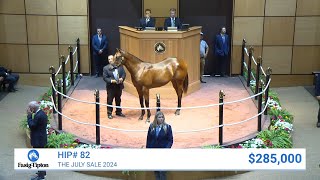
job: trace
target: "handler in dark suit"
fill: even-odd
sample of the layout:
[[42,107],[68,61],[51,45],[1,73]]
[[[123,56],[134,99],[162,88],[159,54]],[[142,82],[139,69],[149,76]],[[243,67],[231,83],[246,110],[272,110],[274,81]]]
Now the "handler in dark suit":
[[170,17],[166,18],[164,24],[164,29],[167,30],[169,26],[170,27],[177,27],[177,29],[181,29],[182,25],[182,24],[179,18],[176,17],[176,10],[175,8],[171,8],[170,11]]
[[[109,64],[103,68],[103,78],[106,83],[107,95],[107,103],[108,105],[112,105],[113,101],[114,98],[115,100],[116,106],[120,106],[121,104],[121,100],[122,90],[124,87],[123,83],[125,79],[126,75],[125,71],[123,67],[124,66],[116,66],[114,63],[114,58],[111,54],[108,57]],[[113,118],[112,114],[113,108],[108,106],[107,111],[109,120]],[[116,115],[123,117],[125,117],[125,116],[122,112],[122,108],[116,108]]]
[[3,77],[4,78],[4,82],[9,84],[8,90],[9,92],[13,92],[16,91],[15,87],[14,89],[15,83],[16,85],[19,79],[19,75],[17,74],[13,74],[12,75],[11,70],[7,69],[4,67],[0,66],[0,77]]
[[144,30],[147,27],[155,27],[155,18],[151,17],[151,11],[150,9],[146,9],[145,12],[145,17],[140,19],[140,28],[141,26]]
[[226,33],[226,28],[224,27],[222,27],[219,34],[215,36],[214,50],[216,58],[217,56],[218,61],[220,74],[222,77],[226,76],[226,71],[229,52],[229,44],[230,42],[229,37]]
[[[147,136],[146,148],[171,148],[173,143],[173,139],[172,130],[171,126],[165,122],[165,118],[164,114],[160,111],[159,111],[155,114],[155,118],[151,125],[150,125]],[[155,171],[155,174],[156,180],[166,180],[166,172],[164,171]]]
[[95,73],[96,73],[95,77],[99,77],[102,73],[103,64],[106,56],[107,51],[108,43],[106,36],[102,34],[102,32],[101,28],[97,28],[97,34],[93,36],[92,41],[93,56],[95,64]]
[[[30,131],[31,145],[35,148],[44,148],[47,143],[47,128],[46,130],[48,118],[44,111],[40,110],[40,105],[35,101],[33,101],[28,104],[27,113],[27,120]],[[37,176],[31,179],[37,180],[44,179],[45,174],[46,176],[46,171],[38,171]],[[34,113],[34,117],[32,117],[33,112]]]

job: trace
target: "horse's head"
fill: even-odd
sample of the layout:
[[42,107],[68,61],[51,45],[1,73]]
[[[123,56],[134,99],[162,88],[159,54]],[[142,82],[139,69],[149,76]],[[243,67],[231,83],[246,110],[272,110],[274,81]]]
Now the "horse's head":
[[124,54],[125,56],[125,51],[122,50],[117,48],[117,50],[114,56],[115,62],[115,64],[119,65],[123,65],[125,63],[125,59]]

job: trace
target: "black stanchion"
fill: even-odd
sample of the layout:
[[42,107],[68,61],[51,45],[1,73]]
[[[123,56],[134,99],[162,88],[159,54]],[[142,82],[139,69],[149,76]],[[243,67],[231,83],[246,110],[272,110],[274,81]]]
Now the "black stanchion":
[[68,49],[69,49],[70,66],[70,70],[71,82],[72,87],[74,84],[74,79],[73,64],[73,47],[71,46],[70,45]]
[[161,104],[160,103],[160,94],[156,94],[156,98],[157,102],[156,100],[157,111],[156,109],[157,112],[160,111]]
[[[220,125],[223,125],[223,104],[222,104],[220,105],[219,106],[219,126],[222,126],[220,127],[219,128],[219,145],[222,145],[223,143],[223,126]],[[225,95],[223,90],[220,90],[219,95],[219,103],[223,103],[224,99],[224,97]]]
[[[67,95],[66,94],[66,71],[65,62],[65,58],[62,54],[61,56],[60,59],[61,57],[62,67],[62,78],[63,86],[62,84],[63,94]],[[65,96],[62,98],[67,98]]]
[[[258,92],[260,78],[260,74],[261,68],[260,70],[261,66],[262,58],[260,55],[257,60],[256,75],[256,81],[255,94],[259,93]],[[255,96],[255,100],[257,100],[257,98],[259,97]]]
[[[61,116],[62,112],[62,100],[61,95],[62,94],[58,93],[58,102],[57,100],[58,108],[58,113],[59,111],[58,116],[58,129],[61,130],[62,130],[62,114]],[[58,86],[58,91],[61,92],[61,82],[62,81],[58,80],[58,84],[57,88]]]
[[[266,83],[265,81],[266,85],[267,85],[270,79],[272,71],[270,67],[268,67],[266,75]],[[266,89],[265,94],[265,105],[267,105],[267,103],[269,96],[269,91],[270,83],[269,85]],[[264,115],[267,115],[268,113],[268,109],[267,107],[264,113]]]
[[250,85],[251,77],[251,63],[253,54],[254,48],[251,46],[249,50],[248,66],[248,74],[247,83],[247,87],[251,86]]
[[[258,113],[261,113],[262,110],[262,93],[258,96]],[[258,117],[258,131],[259,133],[262,129],[262,124],[261,122],[262,114],[260,114]],[[259,93],[262,92],[262,86],[262,82],[261,82],[258,89]]]
[[[49,69],[51,72],[51,77],[53,84],[52,88],[52,92],[53,102],[55,106],[56,104],[56,93],[54,87],[56,83],[55,80],[55,68],[52,66],[51,65]],[[53,113],[56,113],[56,111],[53,107]]]
[[245,55],[245,48],[246,44],[245,46],[246,42],[244,38],[243,40],[242,43],[242,47],[241,62],[241,76],[245,75],[244,74],[244,69]]
[[98,104],[100,100],[99,99],[99,90],[96,89],[94,95],[95,95],[96,105],[96,145],[100,145],[100,104]]
[[80,53],[80,40],[81,39],[77,38],[77,53],[78,67],[78,75],[80,78],[81,70],[81,64],[80,61],[81,63],[80,58],[81,60]]

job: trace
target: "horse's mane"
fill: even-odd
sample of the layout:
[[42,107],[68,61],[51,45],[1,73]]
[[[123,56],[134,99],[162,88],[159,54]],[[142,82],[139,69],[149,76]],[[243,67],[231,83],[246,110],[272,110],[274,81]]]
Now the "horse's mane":
[[133,60],[136,60],[140,62],[145,62],[143,61],[137,57],[132,54],[128,52],[125,52],[124,56],[128,56],[132,57]]

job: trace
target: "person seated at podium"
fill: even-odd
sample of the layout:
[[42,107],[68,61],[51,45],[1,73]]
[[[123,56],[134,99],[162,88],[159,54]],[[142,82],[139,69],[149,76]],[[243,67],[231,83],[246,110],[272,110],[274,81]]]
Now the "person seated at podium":
[[171,8],[170,11],[170,17],[166,18],[164,24],[164,29],[167,30],[169,26],[170,27],[177,27],[177,29],[181,29],[182,24],[179,18],[177,17],[176,16],[176,10],[175,8]]
[[146,9],[145,12],[145,17],[140,19],[140,28],[141,26],[144,30],[147,27],[155,27],[155,18],[151,17],[151,9]]

